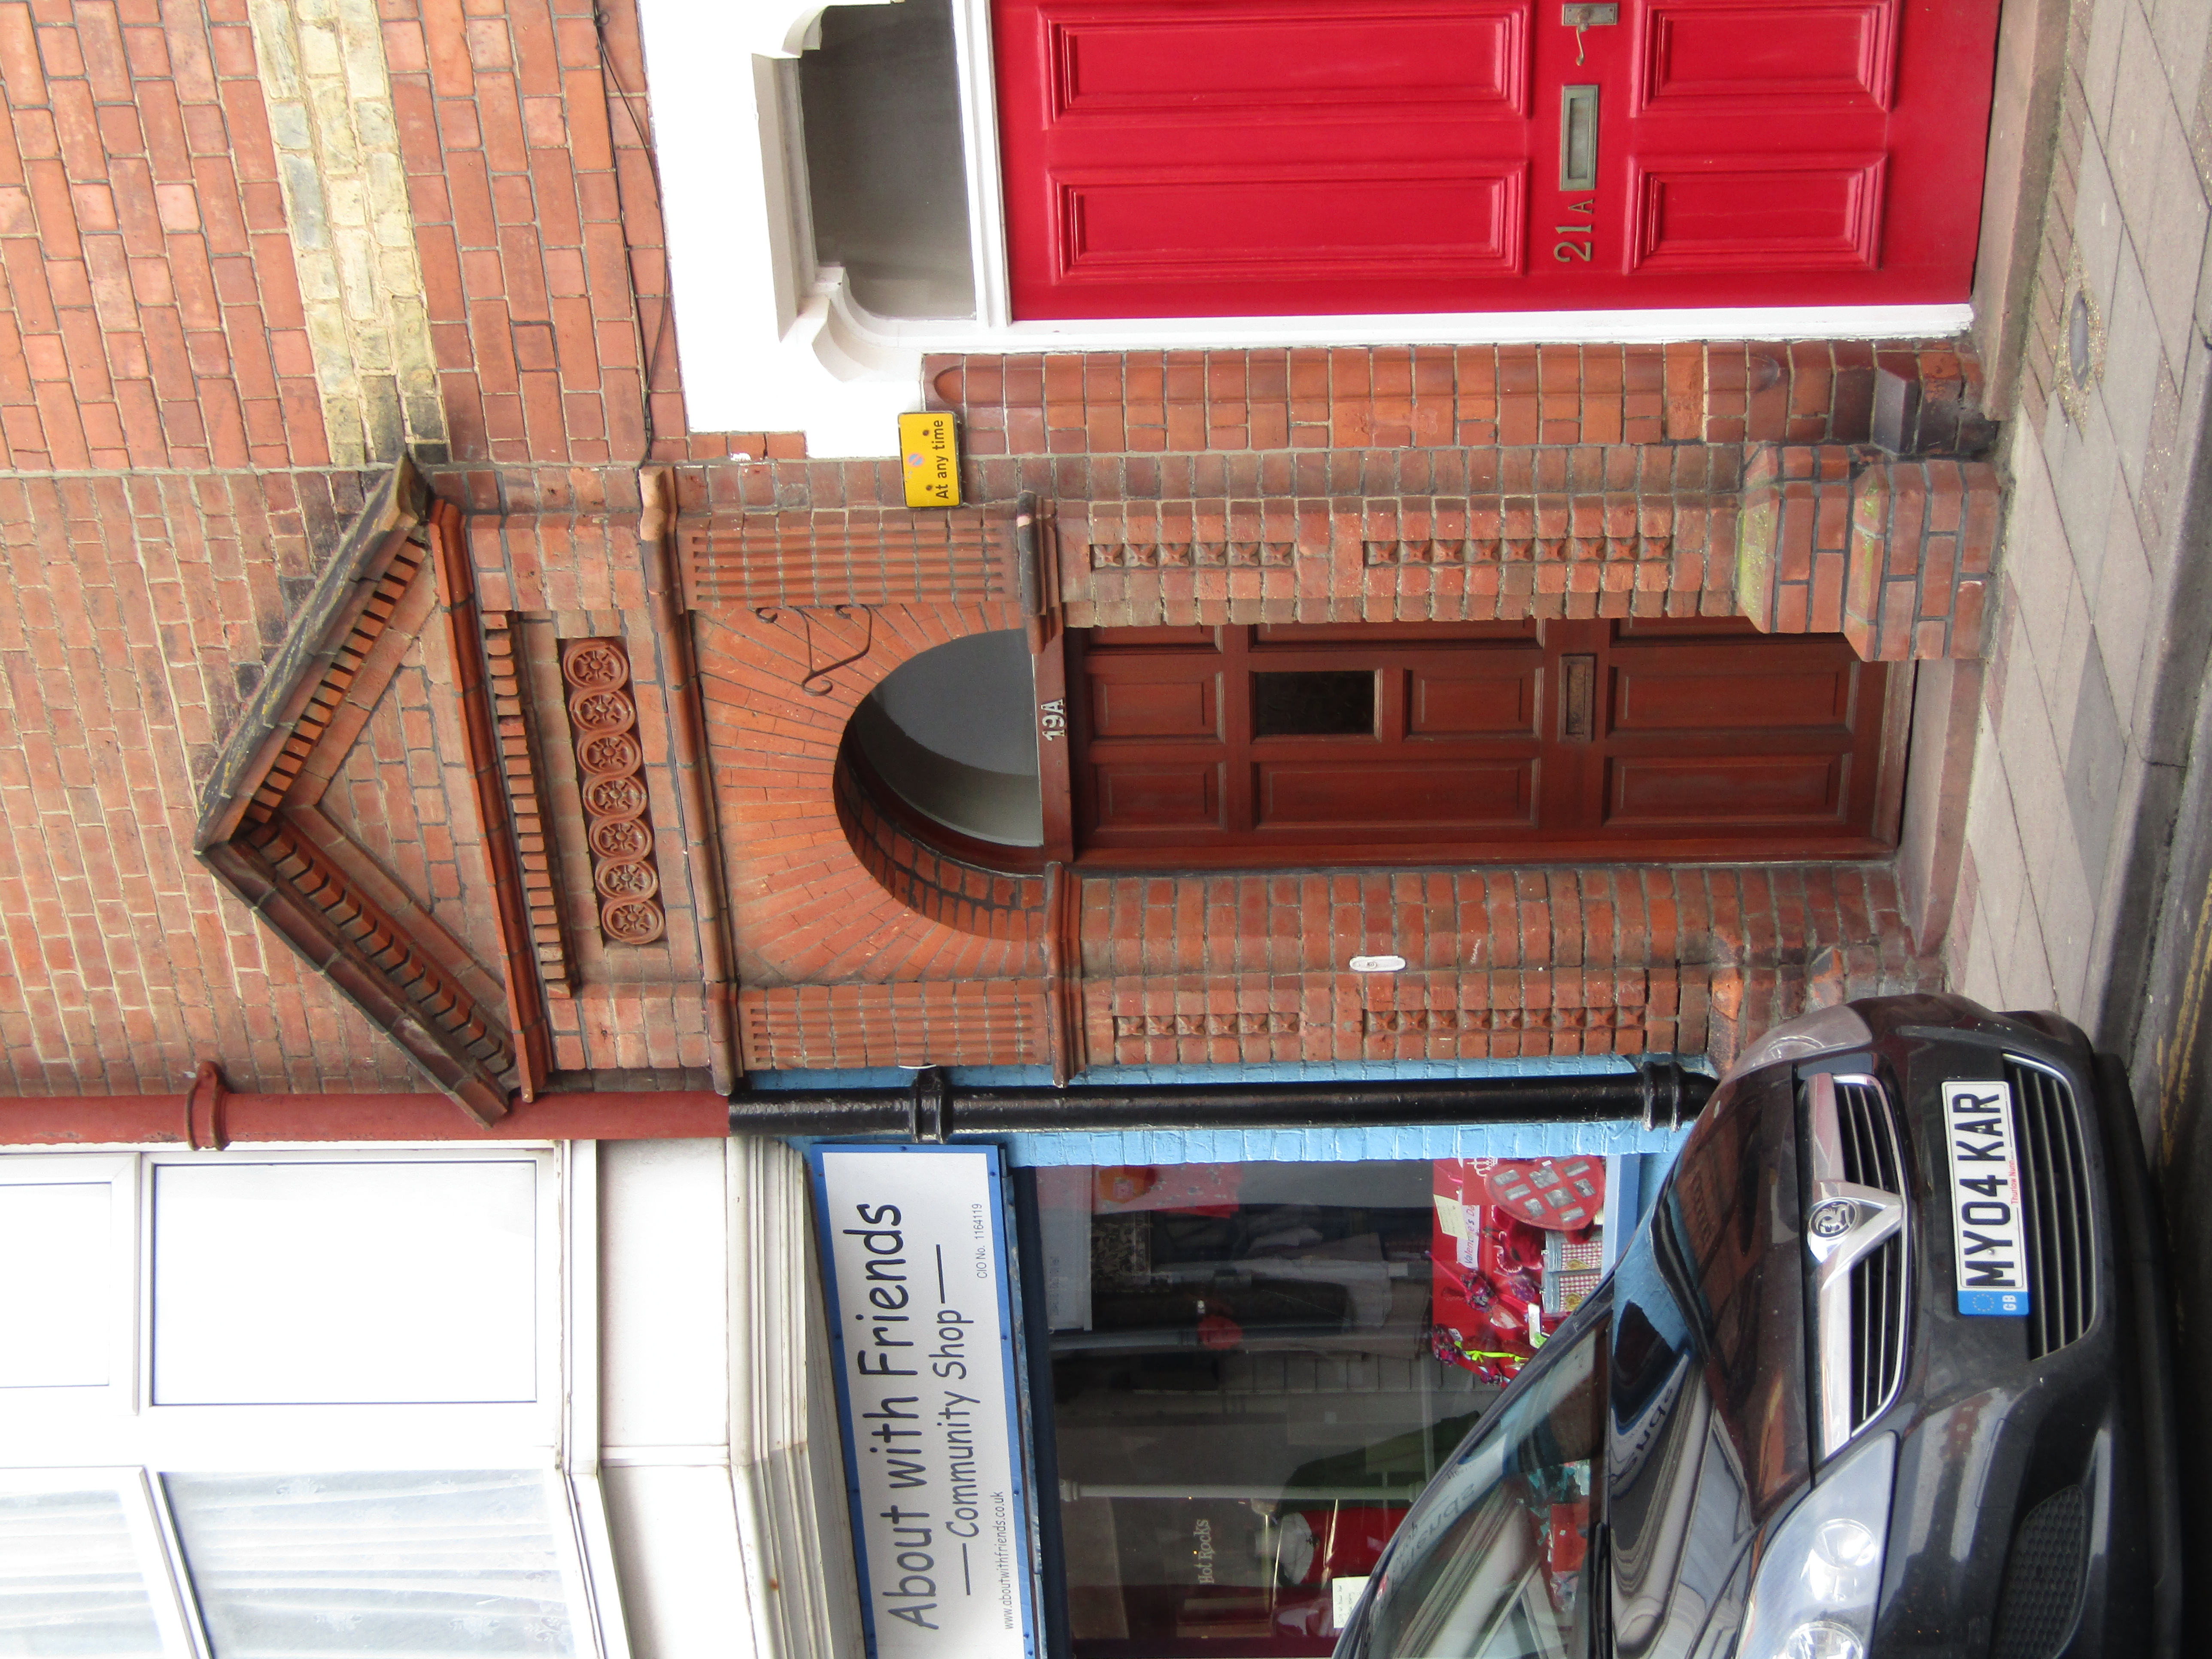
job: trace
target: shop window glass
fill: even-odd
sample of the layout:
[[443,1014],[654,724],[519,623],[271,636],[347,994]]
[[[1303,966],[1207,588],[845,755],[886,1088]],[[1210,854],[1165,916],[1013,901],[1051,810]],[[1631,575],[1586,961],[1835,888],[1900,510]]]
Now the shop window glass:
[[1476,1659],[1546,1659],[1587,1650],[1576,1641],[1602,1414],[1596,1334],[1587,1331],[1571,1351],[1559,1355],[1475,1447],[1469,1450],[1423,1504],[1378,1595],[1366,1646],[1373,1659],[1421,1659],[1447,1654]]
[[0,1492],[0,1654],[38,1659],[125,1659],[164,1651],[122,1498],[113,1490]]
[[163,1481],[215,1659],[295,1659],[319,1655],[570,1655],[576,1651],[562,1558],[542,1474],[500,1471],[248,1475],[170,1474]]
[[19,1265],[0,1279],[0,1388],[97,1386],[109,1382],[112,1340],[119,1300],[112,1276],[110,1248],[112,1187],[104,1180],[97,1183],[0,1184],[0,1260]]
[[1603,1174],[1598,1159],[1455,1160],[1053,1169],[1036,1172],[1067,1606],[1077,1659],[1200,1659],[1206,1654],[1329,1654],[1340,1617],[1420,1492],[1478,1422],[1504,1383],[1595,1281]]
[[154,1399],[158,1405],[281,1403],[481,1403],[532,1401],[537,1397],[537,1169],[530,1161],[162,1164],[154,1171]]

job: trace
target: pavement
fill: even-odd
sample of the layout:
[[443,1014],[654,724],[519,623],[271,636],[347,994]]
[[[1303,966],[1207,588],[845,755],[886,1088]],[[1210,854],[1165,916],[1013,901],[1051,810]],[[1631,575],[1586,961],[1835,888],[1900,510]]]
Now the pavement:
[[2179,1315],[2187,1493],[2202,1497],[2185,1519],[2193,1577],[2212,1571],[2212,1433],[2190,1435],[2188,1408],[2212,1374],[2212,701],[2204,691],[2212,646],[2212,446],[2205,440],[2212,336],[2212,9],[2203,0],[2072,0],[2060,92],[2057,146],[2017,395],[2000,457],[2011,473],[1996,641],[1983,682],[1958,899],[1944,947],[1953,986],[1992,1007],[2057,1008],[2127,1060],[2167,1219]]

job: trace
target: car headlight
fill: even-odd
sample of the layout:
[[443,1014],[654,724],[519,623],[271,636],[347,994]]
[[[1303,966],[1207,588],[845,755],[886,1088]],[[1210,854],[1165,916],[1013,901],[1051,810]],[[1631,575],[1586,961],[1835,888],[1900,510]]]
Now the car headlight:
[[1737,1055],[1723,1077],[1723,1081],[1778,1061],[1871,1045],[1874,1035],[1863,1018],[1848,1004],[1818,1009],[1773,1027]]
[[1746,1611],[1736,1659],[1865,1659],[1880,1589],[1894,1468],[1895,1437],[1885,1434],[1865,1443],[1825,1475],[1775,1533],[1758,1567]]

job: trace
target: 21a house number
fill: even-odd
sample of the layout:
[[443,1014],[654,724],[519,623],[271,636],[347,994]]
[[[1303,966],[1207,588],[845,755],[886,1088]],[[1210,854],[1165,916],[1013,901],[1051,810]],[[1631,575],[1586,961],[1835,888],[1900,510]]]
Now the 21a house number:
[[1067,726],[1065,699],[1042,700],[1037,707],[1042,740],[1048,742],[1059,740],[1065,737]]
[[1563,263],[1576,261],[1589,263],[1593,258],[1595,231],[1594,216],[1595,198],[1592,197],[1582,201],[1567,203],[1565,210],[1571,214],[1591,216],[1591,222],[1555,225],[1555,230],[1561,237],[1588,240],[1562,240],[1556,242],[1553,251],[1554,258]]

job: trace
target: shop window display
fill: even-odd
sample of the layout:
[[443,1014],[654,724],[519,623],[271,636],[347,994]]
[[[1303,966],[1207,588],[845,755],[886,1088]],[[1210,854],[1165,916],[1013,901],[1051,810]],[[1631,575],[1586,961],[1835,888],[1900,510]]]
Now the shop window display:
[[1050,1391],[1068,1613],[1077,1659],[1328,1654],[1342,1617],[1417,1497],[1518,1368],[1598,1279],[1603,1161],[1564,1158],[1052,1168],[1036,1172],[1050,1346]]

